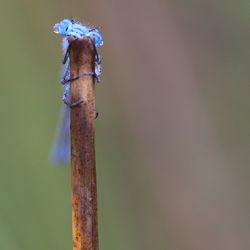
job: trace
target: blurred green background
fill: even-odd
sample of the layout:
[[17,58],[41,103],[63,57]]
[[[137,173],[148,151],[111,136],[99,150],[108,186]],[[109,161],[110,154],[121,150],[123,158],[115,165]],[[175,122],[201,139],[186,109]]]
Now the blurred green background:
[[52,32],[52,25],[64,18],[74,18],[99,28],[104,36],[104,45],[100,50],[103,61],[103,72],[102,83],[96,87],[96,104],[100,115],[96,122],[96,148],[97,160],[100,249],[105,250],[190,250],[250,250],[250,198],[249,194],[250,162],[250,101],[249,97],[250,59],[249,47],[250,41],[249,22],[250,5],[248,1],[169,0],[121,1],[58,1],[2,0],[0,4],[1,38],[1,77],[0,108],[1,112],[0,139],[1,172],[0,177],[0,250],[18,250],[71,249],[71,207],[70,168],[56,168],[49,160],[48,155],[55,132],[62,96],[59,79],[62,56],[60,37]]

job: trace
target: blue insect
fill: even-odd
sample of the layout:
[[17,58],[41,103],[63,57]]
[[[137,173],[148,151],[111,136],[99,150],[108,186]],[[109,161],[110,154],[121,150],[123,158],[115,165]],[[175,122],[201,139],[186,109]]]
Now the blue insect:
[[98,82],[100,81],[101,71],[101,59],[99,54],[97,48],[103,45],[103,41],[102,37],[100,33],[96,28],[92,28],[78,22],[72,19],[65,19],[60,22],[54,25],[53,29],[55,33],[60,34],[63,38],[63,49],[64,53],[63,66],[64,64],[61,80],[64,90],[63,101],[66,105],[62,106],[59,124],[56,137],[55,142],[52,148],[51,155],[53,161],[58,164],[65,164],[69,162],[70,158],[70,109],[80,103],[70,103],[70,81],[74,79],[70,79],[70,68],[69,45],[69,37],[72,37],[76,39],[80,38],[89,37],[94,44],[95,52],[95,72],[84,73],[83,77],[86,76],[95,76]]

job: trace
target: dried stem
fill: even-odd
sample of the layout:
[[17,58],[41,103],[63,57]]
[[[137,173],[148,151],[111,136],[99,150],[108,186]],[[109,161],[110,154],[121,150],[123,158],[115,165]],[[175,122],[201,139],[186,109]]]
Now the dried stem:
[[80,100],[84,101],[71,109],[71,156],[72,178],[72,218],[73,240],[73,250],[98,250],[98,237],[97,214],[97,197],[96,178],[95,155],[95,128],[94,124],[95,120],[95,115],[94,76],[83,76],[86,72],[94,72],[95,66],[95,52],[94,47],[89,38],[84,38],[75,40],[73,39],[70,40],[70,71],[71,79],[82,76],[71,82],[71,103],[75,103]]

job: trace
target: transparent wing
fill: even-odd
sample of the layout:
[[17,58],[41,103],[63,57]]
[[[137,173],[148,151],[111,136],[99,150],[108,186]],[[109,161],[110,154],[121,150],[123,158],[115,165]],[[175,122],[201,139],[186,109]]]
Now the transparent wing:
[[50,156],[53,162],[58,165],[64,165],[69,164],[70,160],[70,108],[67,106],[63,104],[61,108],[60,116],[58,126],[57,124],[57,129],[55,138],[51,151]]
[[[70,62],[69,58],[67,58],[65,63],[64,65],[63,74],[62,72],[61,82],[62,82],[66,81],[70,79]],[[70,81],[69,81],[63,84],[64,93],[63,94],[63,101],[67,103],[68,101],[69,103],[70,95]]]
[[[70,108],[66,105],[62,104],[59,120],[57,127],[56,134],[52,147],[50,155],[53,162],[58,165],[64,165],[69,164],[70,160]],[[61,79],[62,83],[65,79],[69,79],[70,75],[69,68],[70,63],[69,62],[69,58],[66,58],[66,61],[64,65],[61,77]],[[65,101],[69,101],[68,100],[70,93],[70,83],[67,83],[63,85],[64,92],[63,97],[64,102]],[[65,52],[68,49],[64,48]]]

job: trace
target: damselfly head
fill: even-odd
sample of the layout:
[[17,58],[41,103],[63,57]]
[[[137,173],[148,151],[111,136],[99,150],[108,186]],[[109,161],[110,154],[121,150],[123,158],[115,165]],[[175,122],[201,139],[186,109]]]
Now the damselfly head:
[[53,28],[54,32],[63,36],[67,36],[72,28],[72,24],[73,25],[75,21],[73,20],[65,19],[63,20],[59,23],[55,24]]

